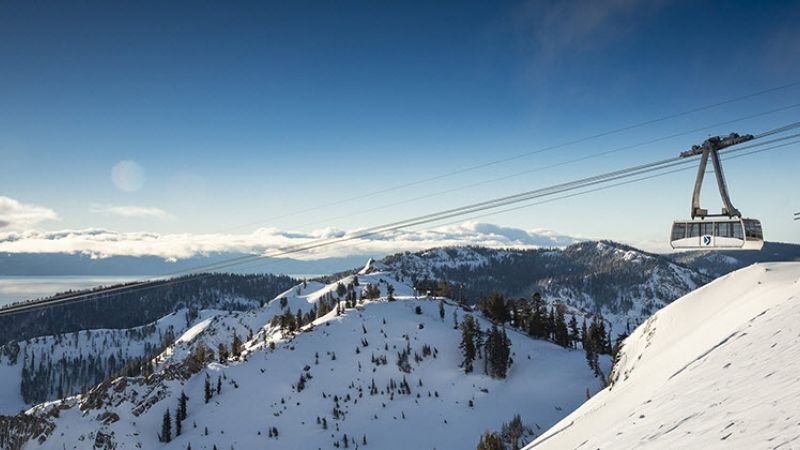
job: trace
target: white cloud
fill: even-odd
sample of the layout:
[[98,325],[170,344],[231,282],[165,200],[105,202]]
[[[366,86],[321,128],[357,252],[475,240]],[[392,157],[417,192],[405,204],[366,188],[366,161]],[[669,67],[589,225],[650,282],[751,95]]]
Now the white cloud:
[[172,218],[172,215],[162,209],[155,207],[150,207],[130,205],[125,206],[105,205],[92,205],[90,211],[94,213],[101,213],[119,216],[129,218],[146,218],[167,219]]
[[[187,258],[195,255],[219,252],[238,252],[256,254],[272,253],[291,246],[310,243],[322,239],[338,238],[349,234],[343,230],[329,228],[308,232],[292,232],[269,228],[263,228],[248,234],[165,234],[142,232],[118,232],[101,229],[66,230],[52,232],[31,230],[22,232],[0,233],[0,252],[63,253],[81,253],[99,257],[122,255],[141,256],[151,255],[171,259]],[[568,245],[578,239],[543,230],[525,230],[476,222],[465,222],[460,224],[419,231],[396,231],[385,234],[360,238],[287,256],[299,259],[315,259],[334,256],[365,255],[379,256],[402,251],[415,251],[433,247],[473,245],[503,248],[530,248]]]
[[139,190],[143,187],[145,179],[144,170],[139,164],[134,161],[128,160],[123,160],[118,163],[112,168],[111,177],[114,184],[119,190],[126,192],[134,192]]
[[56,212],[51,209],[41,206],[21,203],[17,200],[4,196],[0,196],[0,229],[5,228],[17,229],[31,226],[46,220],[58,220],[59,218]]

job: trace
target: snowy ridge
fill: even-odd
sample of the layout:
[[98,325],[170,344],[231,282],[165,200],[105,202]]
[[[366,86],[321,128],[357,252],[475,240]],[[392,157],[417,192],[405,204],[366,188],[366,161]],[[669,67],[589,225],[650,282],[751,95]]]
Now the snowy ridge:
[[[124,330],[94,329],[54,336],[45,336],[8,344],[0,347],[0,377],[3,381],[0,385],[0,414],[14,414],[31,406],[22,398],[21,385],[24,389],[23,375],[25,369],[37,369],[42,365],[51,365],[54,369],[48,389],[40,395],[49,398],[57,398],[79,392],[82,384],[92,378],[93,367],[112,365],[108,370],[113,372],[115,367],[121,370],[126,362],[146,355],[149,349],[155,349],[162,345],[165,338],[181,331],[185,326],[186,311],[182,310],[169,315],[150,325]],[[77,369],[68,369],[61,365],[70,362],[81,361]],[[66,375],[73,372],[72,378]]]
[[595,396],[536,440],[528,449],[665,448],[796,448],[800,443],[800,386],[797,382],[800,362],[800,263],[766,263],[752,266],[727,275],[687,295],[655,314],[626,340],[612,375],[612,385]]
[[[0,347],[0,375],[4,381],[0,386],[0,414],[14,414],[33,405],[30,400],[42,401],[61,398],[77,394],[83,386],[89,388],[100,382],[108,374],[124,371],[126,365],[139,358],[151,356],[199,321],[212,321],[217,314],[228,316],[227,312],[220,309],[203,309],[196,318],[184,307],[150,324],[127,329],[91,329],[49,336],[41,336],[16,342],[12,341]],[[215,308],[251,308],[258,305],[256,301],[240,297],[223,296],[214,304]],[[153,361],[158,364],[168,360],[174,352],[185,355],[180,349],[191,347],[191,340],[179,341]],[[26,387],[26,380],[35,380],[36,387]],[[27,392],[28,401],[24,398],[22,390]],[[50,385],[47,389],[41,389],[44,384]]]
[[497,291],[512,297],[530,298],[533,292],[541,292],[546,302],[567,304],[573,310],[602,315],[613,330],[614,336],[630,332],[659,309],[709,281],[709,277],[698,271],[674,262],[663,256],[647,253],[625,245],[608,241],[587,241],[571,245],[563,249],[501,250],[477,247],[441,248],[415,253],[398,254],[386,258],[379,263],[382,268],[410,278],[414,282],[425,280],[446,281],[463,287],[463,295],[467,301],[474,302],[478,296]]
[[[467,314],[475,316],[483,330],[491,325],[479,315],[446,300],[443,319],[439,314],[439,298],[414,298],[414,289],[392,273],[378,271],[357,275],[359,293],[369,285],[378,287],[380,298],[364,301],[338,315],[334,309],[305,326],[299,333],[287,333],[274,326],[272,319],[280,314],[312,311],[342,286],[355,282],[356,275],[329,284],[307,282],[285,292],[264,306],[247,312],[203,311],[156,361],[157,371],[151,377],[121,378],[64,402],[49,402],[33,408],[29,413],[49,420],[56,426],[47,440],[27,444],[26,449],[61,449],[66,442],[69,448],[139,448],[192,449],[307,448],[341,448],[346,438],[350,448],[404,449],[414,448],[460,449],[474,447],[484,430],[497,429],[519,412],[525,425],[538,435],[584,401],[587,394],[603,387],[586,364],[583,351],[565,349],[548,342],[535,340],[509,329],[513,362],[507,379],[500,380],[483,375],[481,358],[476,363],[476,372],[465,375],[460,367],[459,332],[453,325]],[[213,351],[219,343],[229,344],[233,331],[243,338],[242,358],[213,359],[193,369],[190,361],[200,345]],[[157,441],[164,411],[174,414],[182,391],[190,397],[181,435],[166,443]],[[399,354],[407,350],[409,363],[404,370],[398,362]],[[213,397],[204,402],[205,380],[209,380]],[[608,357],[600,359],[605,372],[609,367]],[[54,409],[58,409],[57,417],[49,417]]]

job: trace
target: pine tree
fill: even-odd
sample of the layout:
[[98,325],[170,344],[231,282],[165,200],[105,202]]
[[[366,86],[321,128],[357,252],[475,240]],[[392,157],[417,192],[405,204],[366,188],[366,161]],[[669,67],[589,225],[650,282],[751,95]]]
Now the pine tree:
[[578,328],[577,320],[575,315],[571,315],[571,318],[569,322],[569,333],[570,347],[576,348],[577,343],[580,339],[580,331]]
[[179,408],[176,412],[175,429],[176,430],[175,435],[176,437],[181,435],[182,429],[182,423],[180,418],[180,413]]
[[493,432],[487,431],[482,436],[477,446],[476,450],[505,450],[504,445],[500,436]]
[[538,338],[547,338],[546,321],[546,308],[540,294],[537,292],[532,296],[530,317],[528,323],[528,333],[531,337]]
[[187,402],[189,398],[182,390],[179,400],[178,414],[179,420],[185,420],[187,417]]
[[242,342],[237,333],[234,331],[231,347],[231,353],[233,357],[238,359],[240,357],[241,353],[241,348]]
[[510,359],[510,342],[504,329],[502,332],[494,324],[489,332],[485,345],[485,349],[484,356],[488,361],[489,370],[488,371],[489,375],[496,378],[505,378],[509,367]]
[[480,307],[484,314],[494,322],[502,324],[508,322],[510,319],[510,312],[509,307],[503,295],[499,293],[494,293],[488,298],[482,298],[480,302]]
[[206,376],[205,380],[204,391],[204,398],[206,405],[210,401],[212,397],[212,393],[210,381],[210,377]]
[[565,307],[558,303],[555,308],[554,333],[554,339],[555,343],[565,348],[570,346],[570,339],[569,332],[565,318]]
[[483,357],[481,355],[484,343],[483,340],[483,333],[481,329],[478,321],[475,321],[474,345],[476,350],[476,354],[478,358]]
[[474,345],[475,321],[471,315],[466,315],[463,320],[461,325],[462,337],[459,347],[462,353],[462,363],[461,365],[464,369],[465,373],[471,373],[473,370],[473,362],[476,356],[476,350]]
[[502,425],[501,435],[504,441],[510,442],[511,446],[511,450],[519,450],[519,441],[523,436],[526,431],[531,431],[526,429],[522,423],[520,415],[516,414],[511,421]]
[[179,400],[175,415],[175,420],[176,436],[181,435],[182,429],[182,421],[186,419],[187,415],[187,403],[188,397],[182,390]]
[[584,318],[582,322],[581,331],[581,343],[583,348],[586,349],[588,342],[588,332],[586,323],[586,319]]
[[161,432],[159,436],[159,441],[167,443],[171,442],[171,419],[170,414],[168,409],[164,414],[162,422],[162,427]]
[[224,363],[227,361],[228,355],[229,357],[227,348],[224,343],[219,343],[218,346],[218,355],[219,361],[220,363]]

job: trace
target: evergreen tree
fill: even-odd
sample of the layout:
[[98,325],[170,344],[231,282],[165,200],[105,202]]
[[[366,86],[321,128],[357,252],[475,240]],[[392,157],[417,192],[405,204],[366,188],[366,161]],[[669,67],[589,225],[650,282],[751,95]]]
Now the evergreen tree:
[[338,282],[336,288],[336,293],[339,298],[340,298],[346,294],[347,290],[344,285],[340,282]]
[[182,390],[179,400],[177,410],[176,408],[175,420],[176,436],[181,435],[182,427],[182,422],[186,419],[187,415],[187,403],[188,397]]
[[489,371],[489,375],[496,378],[505,378],[509,367],[510,359],[510,342],[504,330],[500,331],[494,324],[489,332],[485,345],[484,357],[488,360]]
[[231,347],[231,353],[233,357],[238,359],[240,357],[241,353],[241,348],[242,342],[237,333],[234,331]]
[[576,316],[572,314],[569,324],[569,333],[570,347],[576,348],[577,344],[581,337],[577,322]]
[[478,358],[482,357],[481,353],[484,345],[483,338],[483,331],[481,330],[479,322],[476,319],[475,324],[474,341],[474,345],[476,350],[476,354]]
[[588,332],[586,323],[586,319],[584,318],[582,322],[581,331],[581,343],[583,348],[586,349],[588,341]]
[[482,436],[477,446],[476,450],[505,450],[503,442],[500,436],[493,432],[487,431]]
[[210,381],[210,377],[206,376],[205,380],[204,391],[204,400],[206,404],[209,403],[209,402],[212,397],[212,393]]
[[565,307],[561,304],[557,304],[555,308],[554,337],[554,342],[559,345],[566,348],[570,346],[570,341],[569,330],[565,318]]
[[182,390],[179,400],[178,414],[179,420],[185,420],[187,417],[187,402],[189,398]]
[[489,298],[482,298],[479,305],[483,313],[493,321],[502,324],[507,323],[510,319],[510,309],[503,295],[499,293],[493,293]]
[[218,355],[219,361],[220,363],[224,363],[226,362],[229,355],[228,352],[227,348],[224,343],[219,343],[218,348]]
[[162,422],[162,427],[161,432],[159,436],[159,441],[167,443],[171,442],[171,419],[170,414],[168,409],[164,414]]
[[470,315],[466,315],[463,320],[461,326],[462,338],[459,347],[462,353],[462,363],[461,365],[464,369],[465,373],[471,373],[473,370],[473,362],[476,357],[476,351],[474,343],[475,325],[474,318]]
[[555,342],[556,317],[555,316],[555,308],[551,307],[548,315],[546,321],[546,338],[551,340]]
[[530,317],[528,323],[528,334],[533,337],[542,339],[547,337],[546,316],[546,308],[540,294],[537,292],[532,296]]

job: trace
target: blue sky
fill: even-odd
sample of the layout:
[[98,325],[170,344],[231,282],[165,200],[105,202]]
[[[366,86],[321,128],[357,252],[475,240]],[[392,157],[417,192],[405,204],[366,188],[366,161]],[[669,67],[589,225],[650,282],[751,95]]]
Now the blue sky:
[[[227,232],[248,233],[260,227],[311,232],[324,228],[353,229],[556,183],[674,155],[712,133],[758,132],[800,119],[799,107],[566,166],[442,195],[436,193],[626,145],[800,103],[800,86],[475,171],[281,219],[269,219],[301,210],[754,92],[800,80],[800,6],[795,2],[693,2],[604,0],[571,2],[315,2],[261,2],[226,4],[215,2],[5,2],[0,8],[0,195],[17,203],[17,208],[40,208],[52,212],[27,220],[3,219],[13,231],[100,228],[126,233],[187,234]],[[564,234],[638,242],[664,240],[672,219],[687,215],[694,174],[690,172],[479,220],[527,230],[545,228]],[[746,215],[762,218],[769,239],[800,242],[800,225],[790,217],[797,210],[799,146],[732,161],[727,170],[734,202]],[[115,185],[111,170],[123,161],[129,169]],[[367,213],[363,210],[421,197],[425,198]],[[713,209],[719,204],[713,188],[703,197]]]

